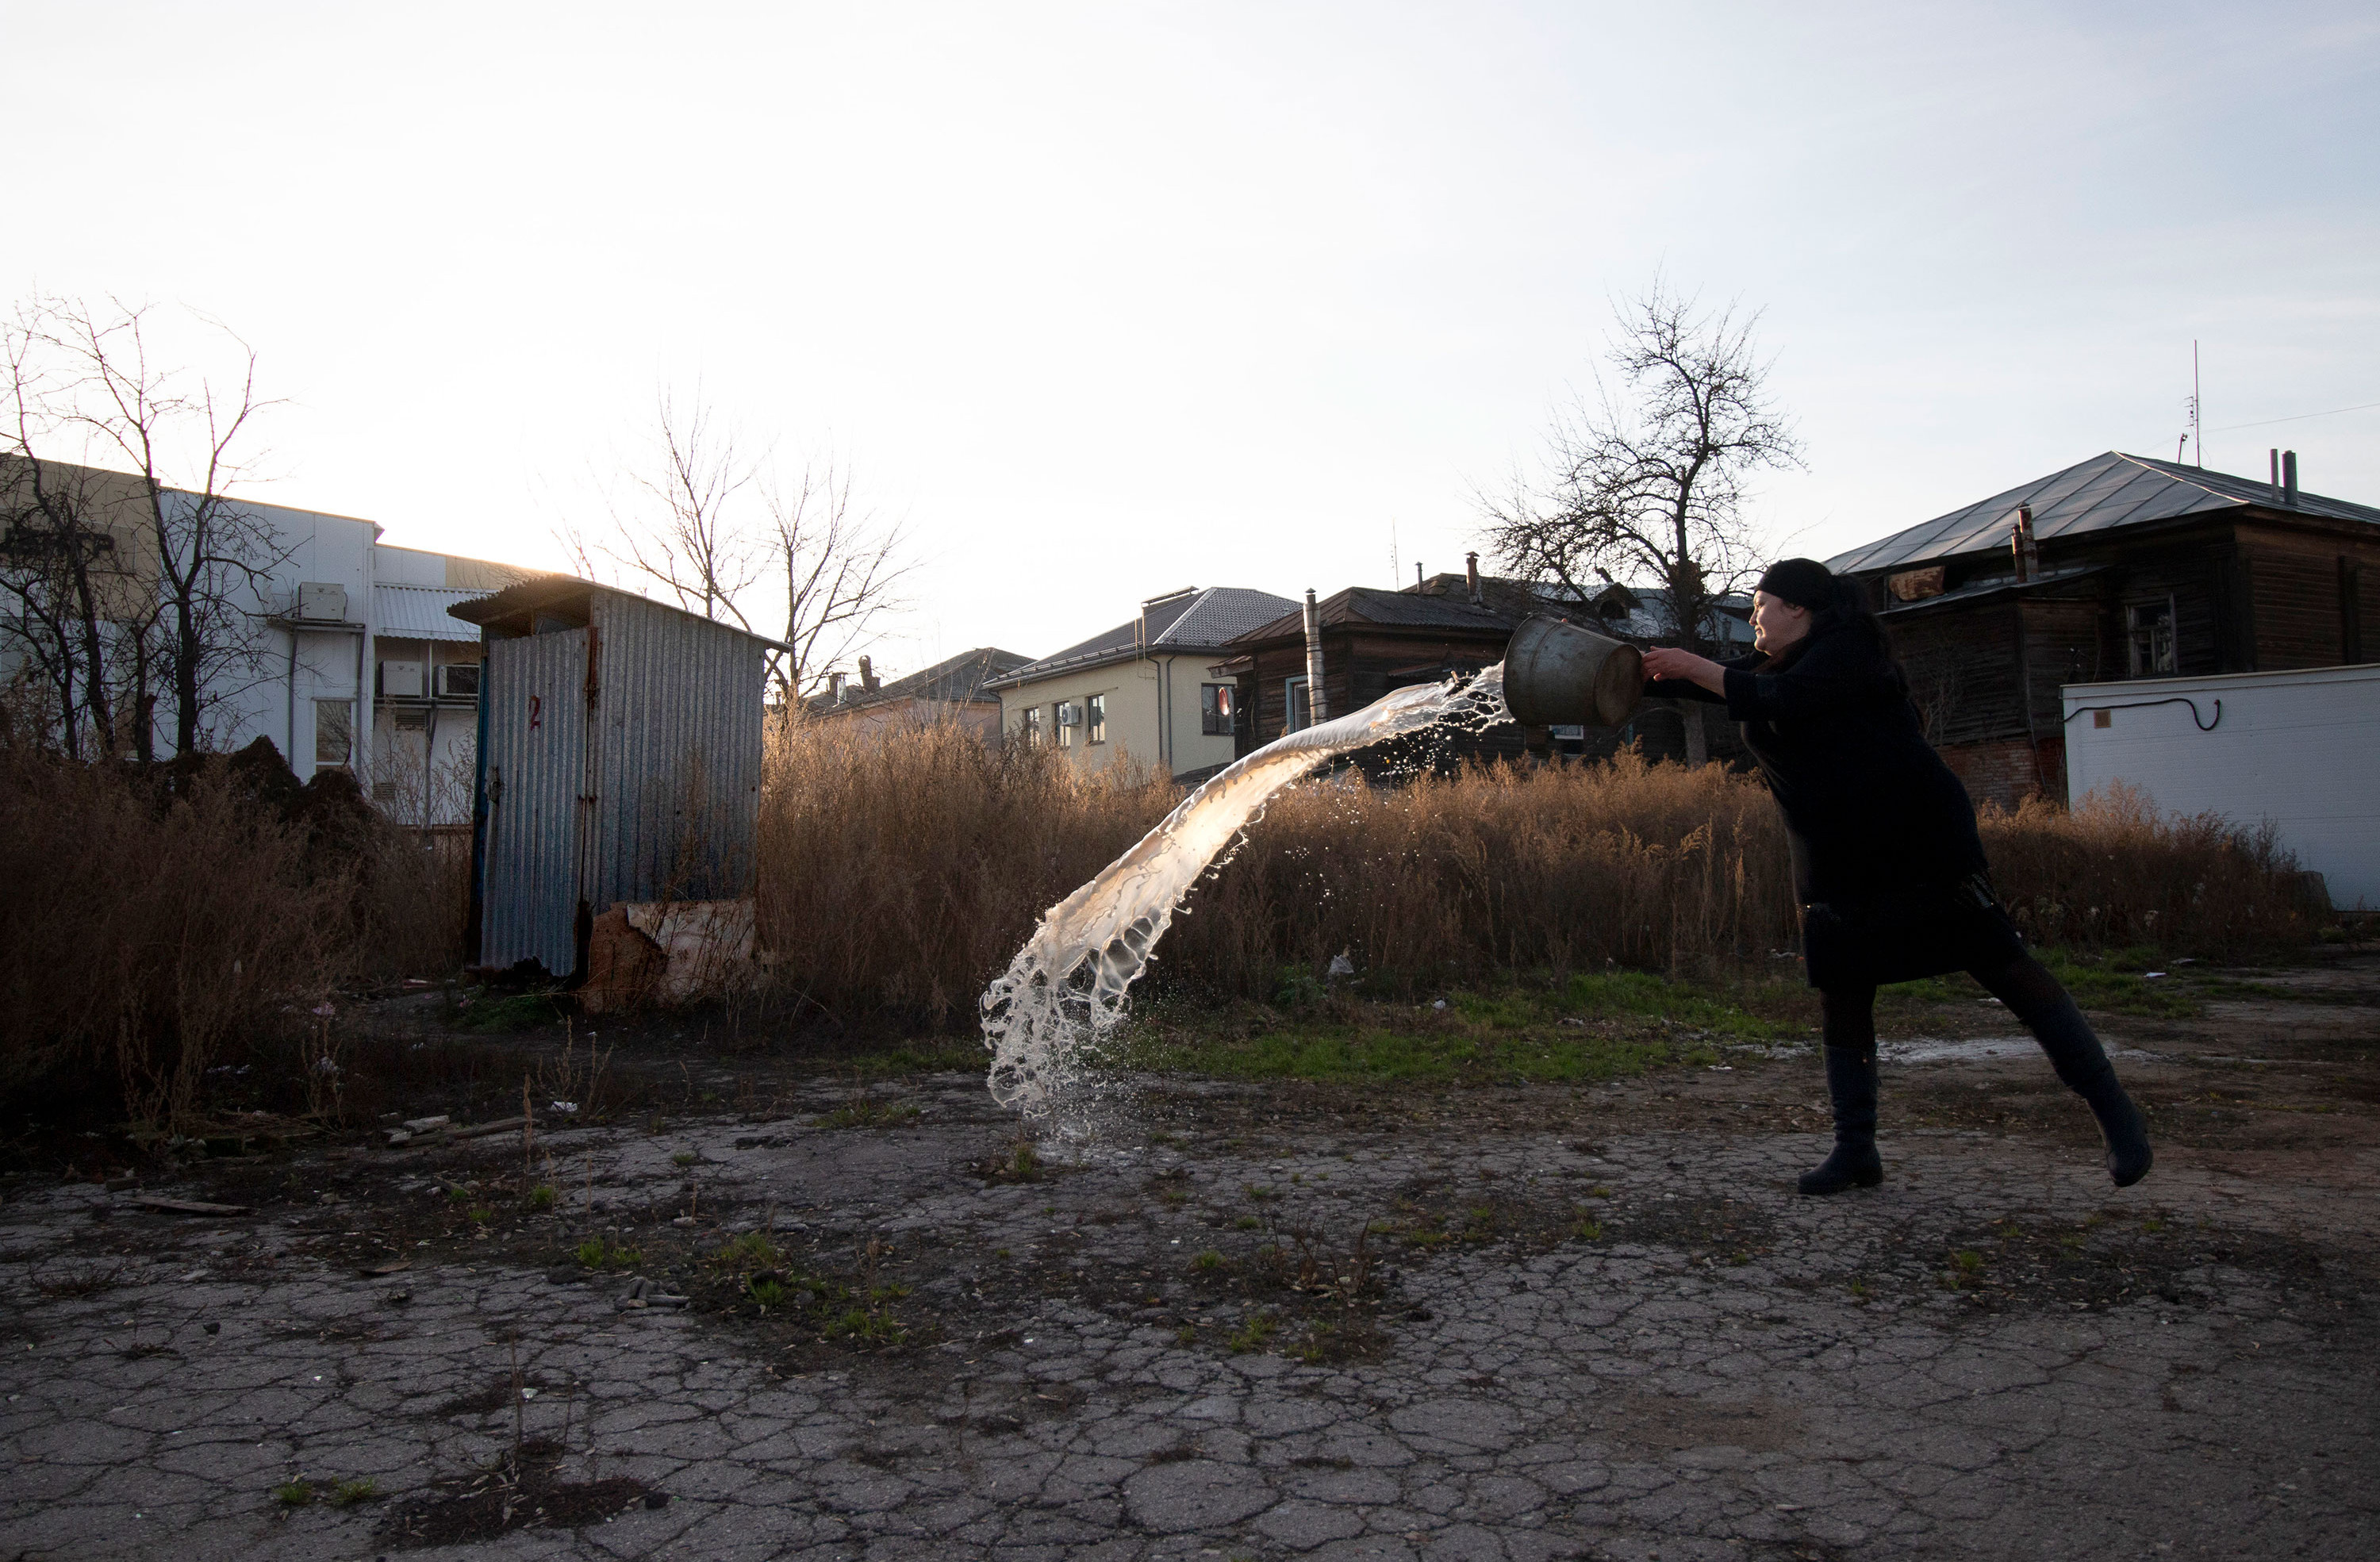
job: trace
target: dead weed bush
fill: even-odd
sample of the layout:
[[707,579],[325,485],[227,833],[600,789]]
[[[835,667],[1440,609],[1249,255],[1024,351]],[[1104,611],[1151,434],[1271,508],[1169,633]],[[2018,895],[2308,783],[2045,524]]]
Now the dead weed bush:
[[854,723],[791,723],[771,731],[759,826],[758,914],[761,947],[776,951],[788,984],[832,1013],[882,1007],[940,1023],[972,1013],[990,975],[1006,963],[1043,910],[1092,875],[1152,826],[1180,795],[1172,783],[1141,771],[1085,779],[1058,752],[1016,745],[990,748],[956,724],[930,725],[882,735],[854,731]]
[[288,1105],[327,1112],[337,1101],[338,1054],[315,1011],[342,987],[402,971],[452,969],[460,953],[462,872],[378,821],[346,778],[301,788],[270,747],[147,769],[73,760],[0,733],[0,1102],[118,1106],[137,1123],[184,1130],[200,1120],[206,1071],[232,1059],[262,1061],[289,1080]]
[[[1354,772],[1312,781],[1279,799],[1225,866],[1203,881],[1161,945],[1151,980],[1269,999],[1288,974],[1319,974],[1346,953],[1372,990],[1396,994],[1513,971],[1634,967],[1692,973],[1793,947],[1797,933],[1788,852],[1777,811],[1758,778],[1721,768],[1653,764],[1630,752],[1607,764],[1480,768],[1392,786],[1368,785]],[[834,1011],[886,1007],[947,1024],[963,1019],[1047,907],[1086,880],[1164,815],[1181,790],[1147,774],[1083,779],[1055,751],[989,747],[954,725],[880,735],[809,724],[773,733],[760,813],[760,937],[791,986]],[[2238,959],[2307,939],[2314,924],[2293,864],[2269,839],[2211,817],[2171,819],[2125,794],[2092,798],[2073,813],[2043,802],[1981,818],[1999,890],[2035,941],[2089,948],[2145,944]]]
[[2330,916],[2268,825],[2246,829],[2218,815],[2161,816],[2143,793],[2120,784],[2089,794],[2072,811],[2035,797],[2010,813],[1986,806],[1978,820],[1997,882],[2017,923],[2034,942],[2089,949],[2148,946],[2203,958],[2249,960],[2307,943]]

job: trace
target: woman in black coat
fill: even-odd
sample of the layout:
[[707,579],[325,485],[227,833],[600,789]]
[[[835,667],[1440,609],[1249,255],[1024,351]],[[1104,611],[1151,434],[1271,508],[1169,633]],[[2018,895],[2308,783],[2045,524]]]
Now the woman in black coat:
[[2030,1029],[2061,1080],[2091,1107],[2107,1144],[2107,1167],[2118,1187],[2138,1182],[2153,1162],[2144,1123],[2073,999],[2029,953],[1992,890],[1969,795],[1924,738],[1902,676],[1859,586],[1804,558],[1770,567],[1754,596],[1755,653],[1721,663],[1670,647],[1645,652],[1649,694],[1725,703],[1784,814],[1801,912],[1808,981],[1821,995],[1825,1064],[1836,1130],[1834,1153],[1798,1181],[1803,1193],[1825,1194],[1880,1182],[1883,1171],[1875,1143],[1877,1084],[1873,1002],[1878,986],[1964,969]]

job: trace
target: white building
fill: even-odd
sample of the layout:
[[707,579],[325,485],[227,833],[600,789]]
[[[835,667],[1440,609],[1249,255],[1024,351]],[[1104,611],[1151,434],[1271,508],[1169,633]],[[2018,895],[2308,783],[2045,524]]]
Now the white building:
[[2062,691],[2070,801],[2117,781],[2136,787],[2167,814],[2215,813],[2251,829],[2269,821],[2302,867],[2322,874],[2334,908],[2380,909],[2380,665],[2365,664],[2316,669],[2069,684]]
[[[428,826],[469,822],[480,648],[478,629],[445,613],[451,604],[492,593],[540,572],[382,543],[381,526],[369,520],[241,499],[237,508],[268,529],[272,542],[254,551],[270,564],[254,583],[240,583],[234,602],[251,624],[248,654],[229,660],[212,679],[202,732],[207,747],[228,751],[270,739],[302,781],[327,768],[345,768],[394,818]],[[114,601],[138,602],[158,588],[137,479],[48,463],[63,478],[82,480],[87,503],[107,535],[103,571]],[[161,699],[150,723],[156,753],[173,750],[175,715]],[[25,662],[23,648],[0,644],[0,684]]]

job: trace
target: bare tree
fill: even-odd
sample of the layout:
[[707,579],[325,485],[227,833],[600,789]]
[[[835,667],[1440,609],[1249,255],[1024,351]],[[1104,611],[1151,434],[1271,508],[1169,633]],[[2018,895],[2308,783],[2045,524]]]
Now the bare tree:
[[1751,344],[1755,316],[1739,321],[1731,309],[1705,316],[1657,279],[1645,297],[1625,306],[1609,359],[1620,380],[1616,390],[1597,377],[1599,405],[1560,418],[1552,431],[1550,471],[1541,484],[1517,481],[1512,498],[1484,503],[1490,547],[1508,571],[1585,599],[1596,579],[1655,580],[1668,591],[1679,642],[1700,652],[1718,638],[1718,603],[1754,579],[1759,564],[1744,508],[1746,478],[1755,469],[1800,465],[1799,442],[1767,401],[1767,366]]
[[906,605],[899,595],[914,565],[907,559],[905,538],[897,525],[881,524],[854,507],[849,471],[831,464],[804,469],[789,490],[771,483],[763,491],[771,520],[771,562],[783,572],[785,591],[783,649],[772,657],[772,676],[787,702],[808,697],[827,684],[831,669],[870,640],[882,621]]
[[830,461],[806,466],[792,479],[780,479],[765,449],[756,455],[698,394],[688,408],[664,392],[657,400],[657,425],[650,465],[625,476],[625,501],[612,504],[607,533],[595,538],[565,529],[562,538],[584,575],[650,583],[686,609],[768,637],[783,626],[769,664],[778,697],[791,704],[825,687],[833,666],[868,642],[889,617],[906,606],[900,595],[911,569],[905,535],[856,504],[849,471]]
[[[758,476],[732,429],[722,427],[698,390],[690,409],[682,413],[667,390],[657,395],[652,460],[624,474],[629,503],[613,505],[610,535],[594,544],[622,571],[659,585],[688,611],[752,627],[739,601],[767,569],[759,536],[737,503]],[[577,548],[583,563],[588,551],[582,543]]]
[[113,752],[128,735],[141,757],[150,757],[155,699],[171,701],[176,752],[200,748],[212,707],[241,693],[260,670],[258,606],[288,547],[264,518],[226,493],[246,470],[239,453],[263,404],[255,395],[255,353],[211,321],[238,349],[241,366],[227,383],[159,369],[151,360],[145,309],[111,302],[103,313],[78,301],[37,297],[20,306],[6,329],[8,424],[0,442],[0,518],[6,525],[0,578],[10,611],[0,633],[57,693],[61,742],[77,754],[87,741]]

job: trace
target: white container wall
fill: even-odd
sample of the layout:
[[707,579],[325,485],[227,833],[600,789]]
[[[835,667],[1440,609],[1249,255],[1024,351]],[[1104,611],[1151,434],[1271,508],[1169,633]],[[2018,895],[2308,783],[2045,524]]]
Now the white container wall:
[[2269,819],[2304,867],[2323,874],[2334,907],[2380,909],[2380,664],[2300,671],[2067,685],[2063,691],[2070,802],[2116,781],[2136,786],[2168,814],[2216,813],[2249,828]]

